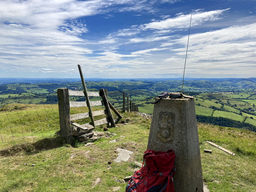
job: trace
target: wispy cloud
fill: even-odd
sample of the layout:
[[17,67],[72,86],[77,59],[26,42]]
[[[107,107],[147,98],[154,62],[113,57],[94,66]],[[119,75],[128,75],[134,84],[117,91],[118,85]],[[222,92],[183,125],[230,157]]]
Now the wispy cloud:
[[137,34],[140,33],[140,30],[138,26],[137,25],[133,25],[135,26],[131,26],[130,28],[125,29],[121,29],[116,32],[113,34],[114,36],[123,37],[132,36]]
[[161,3],[175,3],[180,1],[182,0],[160,0]]
[[171,37],[167,36],[157,36],[159,37],[155,37],[143,38],[134,38],[130,39],[130,42],[135,43],[147,42],[151,42],[165,40]]
[[[168,18],[163,20],[157,21],[152,22],[144,25],[144,29],[153,29],[162,30],[169,29],[186,28],[188,27],[190,18],[190,14],[184,15],[182,14],[174,18]],[[217,10],[205,12],[199,12],[193,13],[193,19],[192,26],[196,26],[206,22],[209,21],[213,21],[219,19],[219,17],[223,12],[228,10],[229,9],[225,9],[221,10]]]
[[162,51],[168,49],[166,48],[150,48],[152,49],[147,49],[133,52],[130,54],[135,55],[141,55],[148,54],[152,52]]
[[[254,61],[256,56],[256,40],[256,24],[248,24],[250,25],[239,26],[235,26],[213,31],[209,32],[195,34],[191,35],[190,42],[189,54],[188,59],[188,75],[195,77],[199,74],[205,77],[222,77],[229,76],[233,73],[234,77],[239,76],[249,77],[256,73],[256,66]],[[175,51],[175,55],[164,60],[166,61],[164,62],[173,63],[177,65],[184,62],[184,48],[177,48],[172,50]],[[186,41],[186,37],[181,37],[183,38],[177,39],[175,43],[185,46]]]

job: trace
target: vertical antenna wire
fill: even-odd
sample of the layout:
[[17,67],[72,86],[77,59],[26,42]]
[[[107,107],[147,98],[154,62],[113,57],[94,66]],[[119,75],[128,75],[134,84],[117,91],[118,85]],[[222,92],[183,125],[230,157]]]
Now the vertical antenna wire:
[[183,93],[184,89],[184,82],[185,74],[187,59],[188,49],[189,45],[190,35],[191,30],[192,18],[192,14],[191,12],[190,21],[188,32],[187,44],[186,49],[185,59],[184,64],[183,77],[182,84],[182,88],[181,92]]

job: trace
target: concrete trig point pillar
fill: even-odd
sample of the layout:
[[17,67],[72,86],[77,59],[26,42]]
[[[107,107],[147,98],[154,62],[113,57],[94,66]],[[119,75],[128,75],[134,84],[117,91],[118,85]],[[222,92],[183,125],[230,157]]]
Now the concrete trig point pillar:
[[199,144],[197,126],[196,122],[195,107],[194,101],[193,97],[184,97],[181,93],[179,98],[171,98],[169,97],[160,99],[154,106],[153,118],[151,125],[149,138],[148,143],[148,149],[159,151],[167,151],[171,149],[174,150],[176,157],[175,162],[175,166],[176,170],[174,178],[175,192],[203,192],[203,185],[201,163]]

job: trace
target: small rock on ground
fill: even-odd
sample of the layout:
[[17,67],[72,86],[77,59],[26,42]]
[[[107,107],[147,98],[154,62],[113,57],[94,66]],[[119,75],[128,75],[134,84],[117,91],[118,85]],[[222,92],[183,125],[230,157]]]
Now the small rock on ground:
[[113,186],[112,191],[115,192],[121,189],[121,187],[114,187]]
[[125,162],[129,160],[131,154],[133,154],[133,152],[125,149],[117,148],[116,152],[117,150],[118,154],[118,157],[113,161],[118,162],[125,161]]
[[101,182],[101,179],[99,178],[97,178],[94,183],[92,187],[93,188]]
[[91,142],[88,143],[84,145],[87,146],[89,146],[94,144]]
[[110,143],[116,143],[118,141],[115,139],[110,141],[108,142]]
[[203,189],[204,192],[210,192],[209,189],[208,189],[206,184],[204,184]]

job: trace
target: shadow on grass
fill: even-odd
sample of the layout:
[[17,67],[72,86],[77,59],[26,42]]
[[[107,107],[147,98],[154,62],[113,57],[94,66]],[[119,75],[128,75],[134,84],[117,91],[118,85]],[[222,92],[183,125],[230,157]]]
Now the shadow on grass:
[[16,145],[9,148],[0,151],[0,156],[13,156],[22,152],[28,155],[29,155],[41,152],[42,151],[49,150],[64,146],[66,144],[65,140],[61,137],[56,137],[52,138],[47,138],[37,141],[34,143],[29,143]]

